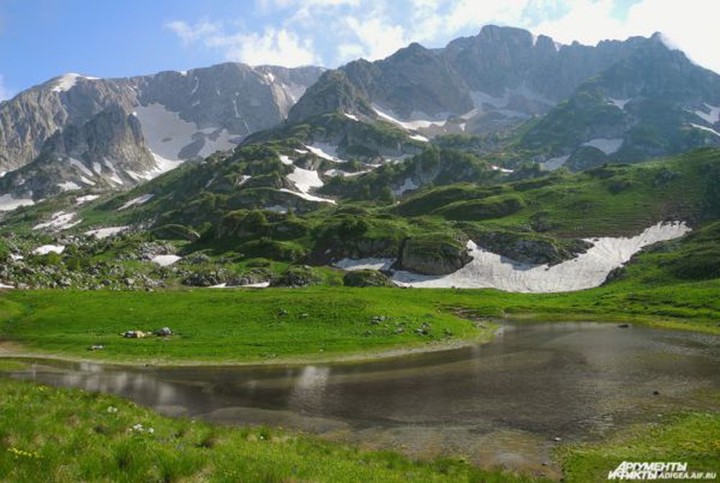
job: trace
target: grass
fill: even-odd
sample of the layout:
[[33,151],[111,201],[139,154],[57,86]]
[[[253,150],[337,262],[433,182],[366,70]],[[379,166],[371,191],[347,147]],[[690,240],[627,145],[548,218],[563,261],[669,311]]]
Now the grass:
[[[169,481],[256,481],[379,482],[410,481],[497,482],[544,481],[537,477],[495,469],[487,470],[471,466],[461,458],[446,457],[429,461],[414,461],[391,451],[366,451],[347,445],[322,441],[318,438],[277,428],[260,427],[228,428],[193,420],[167,418],[115,396],[74,389],[58,389],[0,377],[0,480],[10,482],[56,481]],[[688,412],[665,417],[660,423],[632,426],[602,442],[559,446],[555,458],[562,467],[564,481],[583,483],[606,481],[607,474],[624,461],[654,461],[687,462],[689,471],[717,472],[720,467],[720,413]],[[0,367],[0,371],[19,367]]]
[[[476,324],[464,317],[488,320],[501,319],[630,322],[672,329],[692,330],[720,334],[720,298],[720,280],[646,287],[630,280],[590,290],[555,294],[516,294],[492,290],[353,288],[323,286],[299,289],[241,290],[222,291],[209,289],[157,292],[73,291],[25,291],[7,292],[0,296],[0,337],[21,344],[26,351],[110,361],[168,363],[197,362],[249,363],[253,362],[332,359],[342,356],[368,357],[375,353],[399,349],[424,349],[453,344],[465,340],[487,340],[492,337],[493,323]],[[168,325],[176,334],[169,338],[124,339],[120,334],[127,330],[151,331]],[[87,351],[91,345],[104,345],[104,350]]]
[[562,462],[564,475],[567,481],[587,482],[606,481],[608,473],[616,468],[624,461],[639,462],[679,462],[688,464],[688,472],[720,472],[720,413],[711,413],[689,412],[669,416],[659,423],[633,426],[600,443],[569,446],[563,447],[559,453],[559,458]]
[[291,481],[346,482],[463,481],[506,482],[531,480],[508,472],[480,470],[459,459],[448,458],[418,463],[393,452],[369,452],[278,429],[260,428],[225,428],[185,419],[171,419],[114,396],[38,386],[31,383],[0,379],[0,480],[7,482],[144,481],[229,482],[246,481],[287,482]]
[[[254,362],[272,359],[329,358],[341,354],[370,352],[396,348],[417,348],[458,339],[491,338],[492,330],[489,325],[479,331],[472,322],[439,309],[433,301],[425,301],[420,293],[398,298],[404,292],[399,290],[358,290],[319,287],[310,289],[241,290],[237,291],[193,290],[178,292],[142,293],[135,292],[29,291],[6,293],[0,301],[0,334],[23,345],[28,350],[77,357],[129,361],[178,362],[187,361]],[[127,330],[151,331],[168,325],[176,334],[168,338],[125,339],[119,334]],[[104,345],[103,351],[87,351],[91,345]],[[385,317],[379,322],[372,318]]]

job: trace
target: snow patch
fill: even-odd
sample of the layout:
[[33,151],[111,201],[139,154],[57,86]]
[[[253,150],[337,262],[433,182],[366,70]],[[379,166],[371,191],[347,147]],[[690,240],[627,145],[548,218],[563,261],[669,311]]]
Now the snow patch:
[[564,165],[570,157],[569,155],[551,158],[542,163],[541,163],[543,168],[552,171],[557,169]]
[[252,178],[251,176],[247,175],[242,175],[240,179],[235,186],[240,187],[243,185]]
[[74,220],[76,213],[68,213],[62,211],[52,214],[50,221],[38,224],[33,227],[33,230],[47,229],[53,231],[65,230],[74,227],[83,221],[81,220]]
[[416,130],[422,128],[427,128],[431,126],[437,126],[441,127],[446,124],[446,120],[413,119],[405,121],[400,120],[394,116],[394,113],[384,111],[376,105],[371,106],[378,116],[390,122],[398,125],[407,130]]
[[288,165],[292,165],[293,163],[292,159],[288,156],[284,155],[280,155],[280,160],[283,164]]
[[78,185],[75,183],[71,181],[66,182],[61,183],[58,185],[63,191],[67,191],[80,190],[83,189]]
[[267,288],[270,286],[270,282],[257,282],[259,283],[254,283],[242,285],[238,286],[241,288]]
[[281,192],[289,193],[309,201],[321,202],[325,202],[333,204],[337,204],[334,200],[328,199],[323,198],[312,195],[305,193],[300,193],[284,188],[279,190]]
[[582,146],[589,146],[594,147],[600,150],[607,155],[613,154],[619,150],[623,143],[623,139],[615,138],[616,139],[602,138],[596,138],[582,144]]
[[86,176],[81,176],[80,179],[81,182],[89,186],[95,186],[96,184],[95,182],[85,177]]
[[11,194],[7,194],[0,196],[0,212],[11,211],[22,206],[30,206],[36,203],[31,199],[15,199]]
[[709,110],[709,113],[703,112],[705,111],[695,110],[694,112],[697,116],[701,118],[708,123],[712,125],[720,122],[720,107],[710,105],[704,102],[704,106]]
[[690,126],[694,128],[709,132],[717,136],[720,136],[720,132],[717,131],[711,128],[710,128],[692,123],[690,123]]
[[337,148],[332,145],[324,143],[314,143],[311,145],[304,146],[311,152],[315,155],[321,158],[331,161],[341,163],[347,162],[345,160],[341,159],[337,156]]
[[629,98],[625,99],[621,99],[609,98],[607,103],[614,105],[619,108],[619,109],[624,110],[625,106],[631,99]]
[[94,173],[86,166],[80,161],[74,158],[69,158],[69,161],[71,165],[76,167],[86,176],[93,177]]
[[355,115],[345,112],[343,112],[343,115],[348,118],[354,121],[359,121],[359,119]]
[[324,172],[323,175],[333,177],[339,176],[346,177],[352,177],[371,172],[371,170],[366,170],[354,172],[348,172],[341,170],[335,169],[331,169]]
[[287,179],[293,183],[302,193],[308,193],[313,188],[318,188],[324,185],[323,181],[321,180],[317,171],[304,169],[299,167],[295,167],[293,172],[288,175]]
[[64,92],[69,90],[76,85],[78,79],[95,80],[99,79],[97,77],[93,77],[81,75],[76,73],[67,73],[60,77],[55,80],[53,88],[50,90],[53,92]]
[[120,211],[136,205],[141,205],[147,202],[155,196],[152,194],[145,194],[130,200],[117,209],[117,211]]
[[101,196],[99,195],[87,195],[76,198],[76,202],[75,200],[76,205],[80,205],[97,199]]
[[595,245],[585,253],[575,258],[553,266],[545,265],[535,265],[519,263],[477,247],[472,241],[467,243],[473,260],[460,270],[446,276],[426,276],[398,270],[394,275],[393,280],[402,285],[417,287],[495,288],[512,292],[559,292],[580,290],[600,286],[612,270],[623,265],[636,253],[644,247],[660,241],[675,239],[689,232],[690,228],[683,222],[659,223],[647,229],[635,237],[627,238],[621,237],[617,238],[609,237],[587,239]]
[[109,159],[104,159],[105,166],[107,167],[111,174],[109,178],[112,181],[118,184],[123,185],[124,183],[122,179],[120,177],[112,161],[108,160]]
[[151,262],[155,263],[163,267],[172,265],[183,258],[176,255],[157,255],[151,259]]
[[395,261],[395,259],[385,258],[368,258],[356,259],[345,258],[333,264],[337,267],[347,271],[353,271],[369,269],[376,270],[388,270]]
[[195,142],[200,137],[204,143],[198,155],[204,157],[209,155],[218,150],[227,150],[235,147],[236,143],[230,141],[233,136],[225,129],[219,129],[211,128],[202,130],[194,123],[181,119],[179,113],[170,111],[164,106],[158,103],[153,103],[146,106],[138,106],[136,110],[147,144],[151,151],[164,159],[172,161],[181,161],[179,154],[184,147]]
[[500,171],[500,172],[505,174],[509,174],[514,172],[514,170],[509,169],[494,165],[491,165],[490,168],[495,171]]
[[115,227],[109,227],[87,231],[84,234],[87,236],[93,236],[98,239],[104,239],[122,232],[130,228],[129,226],[117,226]]
[[423,142],[430,142],[428,138],[419,134],[412,134],[414,135],[410,135],[409,138],[415,140]]
[[66,247],[62,245],[54,245],[48,244],[50,245],[44,245],[39,247],[35,249],[32,253],[36,255],[46,255],[52,253],[62,254]]

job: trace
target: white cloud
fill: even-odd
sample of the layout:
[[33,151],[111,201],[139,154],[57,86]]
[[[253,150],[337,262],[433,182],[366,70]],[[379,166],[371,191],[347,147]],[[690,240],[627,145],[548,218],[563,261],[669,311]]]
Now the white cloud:
[[221,24],[203,20],[192,26],[183,21],[174,21],[167,23],[165,27],[175,32],[186,45],[200,43],[206,47],[221,50],[226,60],[243,62],[252,65],[270,64],[291,67],[321,63],[320,60],[313,50],[311,39],[301,39],[293,32],[284,28],[276,29],[268,26],[261,32],[246,32],[241,28],[239,32],[227,33]]
[[614,5],[614,0],[575,0],[566,14],[558,18],[548,19],[531,27],[535,33],[548,35],[558,42],[569,44],[575,41],[585,44],[595,44],[601,40],[627,37],[627,29],[625,23],[612,16]]
[[484,25],[491,24],[514,26],[545,34],[562,43],[579,42],[592,45],[604,39],[624,39],[633,35],[648,36],[659,30],[698,63],[720,72],[720,59],[714,46],[720,45],[720,30],[715,27],[715,17],[708,12],[709,0],[634,0],[630,2],[618,0],[506,0],[499,2],[472,0],[400,0],[389,2],[382,0],[255,0],[255,15],[244,19],[248,23],[230,28],[227,18],[222,23],[203,20],[193,25],[180,21],[169,22],[166,27],[176,33],[186,45],[197,44],[222,51],[227,58],[252,63],[277,63],[287,65],[318,63],[333,66],[361,57],[373,60],[385,57],[412,42],[419,42],[428,47],[440,47],[461,35],[475,35]]
[[715,3],[704,0],[685,0],[681,2],[669,2],[662,0],[645,0],[630,8],[627,20],[629,30],[636,34],[649,35],[656,31],[660,31],[697,63],[720,73],[720,58],[717,47],[720,43],[720,30],[717,26],[717,17],[712,10],[708,11],[709,6],[715,7]]
[[4,82],[4,78],[2,74],[0,74],[0,101],[2,101],[11,98],[13,94],[10,90],[6,88]]
[[615,5],[613,0],[576,0],[568,3],[569,9],[562,16],[529,26],[535,33],[544,33],[563,43],[569,43],[574,40],[593,45],[602,40],[609,39],[623,39],[635,35],[649,36],[658,31],[663,33],[675,45],[696,62],[720,73],[720,58],[717,54],[717,45],[720,45],[720,31],[717,27],[715,17],[709,13],[707,0],[685,0],[681,2],[662,0],[642,0],[630,6],[624,19],[613,15]]
[[399,25],[392,25],[386,22],[382,17],[378,16],[367,18],[361,20],[355,17],[347,16],[343,20],[348,29],[356,35],[356,43],[354,49],[358,52],[357,46],[361,46],[362,56],[370,60],[374,60],[386,57],[409,43],[409,40],[403,27]]
[[172,21],[165,24],[166,28],[176,33],[186,45],[204,38],[210,37],[219,33],[220,29],[219,25],[213,23],[206,20],[202,20],[193,26],[191,26],[183,21]]
[[228,60],[239,61],[254,65],[268,64],[292,67],[307,65],[318,64],[320,60],[312,49],[312,43],[308,40],[302,40],[294,33],[286,29],[279,29],[267,28],[260,34],[254,33],[225,36],[214,36],[207,40],[207,45],[211,47],[220,47],[225,49],[225,55]]

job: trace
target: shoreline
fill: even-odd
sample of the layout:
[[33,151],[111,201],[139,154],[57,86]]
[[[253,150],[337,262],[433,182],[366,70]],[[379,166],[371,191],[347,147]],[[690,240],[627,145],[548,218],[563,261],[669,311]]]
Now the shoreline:
[[297,366],[311,364],[349,364],[370,362],[459,349],[492,342],[503,329],[506,323],[532,324],[537,323],[580,323],[584,322],[614,324],[623,323],[635,324],[652,329],[689,331],[703,334],[720,335],[720,326],[707,326],[688,319],[663,318],[631,314],[607,314],[557,313],[533,313],[506,314],[502,317],[484,318],[476,318],[461,316],[476,323],[491,323],[492,333],[483,332],[471,338],[429,342],[424,345],[404,346],[358,352],[318,354],[300,354],[296,356],[248,360],[214,360],[192,359],[173,360],[161,359],[133,360],[116,360],[104,358],[91,358],[73,355],[27,350],[17,341],[0,339],[0,360],[26,360],[31,359],[56,361],[70,363],[91,363],[110,366],[142,368],[165,367],[212,367]]
[[[110,359],[83,358],[78,356],[28,351],[23,350],[21,345],[13,341],[0,340],[0,360],[25,360],[29,359],[44,360],[72,363],[88,363],[111,366],[142,368],[193,367],[224,367],[297,366],[311,364],[350,364],[386,360],[416,355],[460,349],[477,345],[482,345],[492,342],[503,328],[498,325],[489,338],[485,333],[473,338],[431,342],[423,346],[400,347],[364,352],[339,353],[318,355],[305,354],[294,357],[262,359],[245,361],[188,359],[171,361],[163,360],[114,361]],[[14,349],[9,349],[8,346],[18,346]]]

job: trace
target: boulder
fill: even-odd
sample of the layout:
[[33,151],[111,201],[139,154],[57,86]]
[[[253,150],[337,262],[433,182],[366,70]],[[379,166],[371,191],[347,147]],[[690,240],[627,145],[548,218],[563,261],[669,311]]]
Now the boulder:
[[467,264],[473,259],[464,243],[446,236],[429,234],[421,236],[408,238],[403,242],[398,259],[394,268],[411,271],[416,273],[428,275],[441,275],[453,273]]
[[391,281],[387,275],[379,271],[369,269],[365,270],[360,270],[347,272],[342,279],[345,286],[356,287],[392,287],[396,285]]
[[270,287],[298,287],[316,285],[320,284],[322,280],[320,276],[310,267],[305,265],[299,265],[295,266],[291,266],[279,276],[270,282]]

